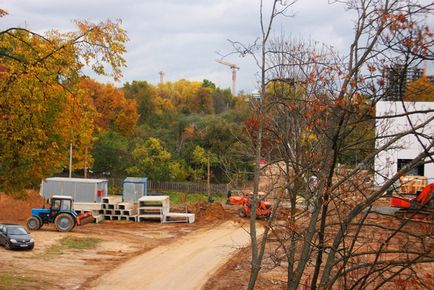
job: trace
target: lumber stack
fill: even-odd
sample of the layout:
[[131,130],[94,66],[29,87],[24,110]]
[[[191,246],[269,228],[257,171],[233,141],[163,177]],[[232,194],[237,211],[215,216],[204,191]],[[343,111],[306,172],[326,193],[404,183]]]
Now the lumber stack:
[[400,194],[403,194],[414,195],[423,190],[427,184],[427,177],[423,176],[401,176],[400,179]]

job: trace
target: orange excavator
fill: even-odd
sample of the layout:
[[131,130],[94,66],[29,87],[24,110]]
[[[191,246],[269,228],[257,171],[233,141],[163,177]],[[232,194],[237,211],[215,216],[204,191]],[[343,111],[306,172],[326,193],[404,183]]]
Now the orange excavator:
[[[252,201],[253,193],[249,191],[245,192],[242,192],[242,194],[238,196],[233,196],[230,194],[228,194],[227,204],[238,205],[240,206],[239,215],[242,217],[246,217],[250,216],[250,205]],[[257,201],[256,212],[256,216],[259,218],[267,218],[271,216],[272,210],[272,203],[264,200]],[[265,197],[265,192],[258,192],[258,197]]]
[[422,215],[422,219],[426,219],[427,217],[432,219],[434,212],[434,183],[431,183],[424,187],[424,188],[416,197],[411,199],[402,197],[392,197],[390,201],[390,205],[401,209],[396,214],[412,217],[417,217],[414,219],[419,219]]
[[[253,193],[254,192],[248,191],[241,191],[241,194],[233,196],[231,193],[228,193],[228,197],[226,203],[226,204],[237,205],[244,205],[248,200],[252,199]],[[258,192],[258,197],[262,198],[266,195],[265,194],[264,192]]]
[[[258,201],[256,207],[256,217],[259,218],[268,218],[271,216],[272,210],[272,205],[270,202],[261,200],[263,201]],[[249,199],[243,205],[242,204],[238,214],[242,217],[249,217],[251,213],[250,208],[251,202],[253,202]]]

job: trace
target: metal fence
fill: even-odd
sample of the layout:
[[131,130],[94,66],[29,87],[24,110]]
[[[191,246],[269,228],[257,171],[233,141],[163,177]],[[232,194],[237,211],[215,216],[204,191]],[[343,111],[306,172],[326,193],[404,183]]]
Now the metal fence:
[[[207,183],[179,182],[168,182],[148,181],[148,192],[156,192],[160,191],[165,192],[177,192],[198,193],[207,193]],[[229,184],[210,184],[211,193],[218,194],[225,194],[229,189]]]
[[[174,192],[197,193],[207,193],[207,183],[182,182],[166,182],[152,181],[148,180],[147,183],[148,188],[148,192]],[[122,194],[123,183],[124,179],[108,178],[110,189],[120,192],[110,192],[117,194]],[[210,184],[211,193],[216,194],[226,194],[229,189],[229,184]]]

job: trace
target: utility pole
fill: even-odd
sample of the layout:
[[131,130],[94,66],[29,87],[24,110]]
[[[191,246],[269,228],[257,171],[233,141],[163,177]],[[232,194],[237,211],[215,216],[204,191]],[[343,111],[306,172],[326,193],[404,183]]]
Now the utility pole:
[[72,176],[72,143],[70,143],[70,154],[69,158],[70,156],[69,163],[69,178],[73,177]]
[[88,177],[88,173],[87,175],[88,171],[87,164],[88,146],[86,144],[85,151],[84,166],[84,178],[87,179]]
[[241,69],[235,64],[229,63],[225,61],[221,60],[216,60],[216,62],[217,62],[224,65],[229,66],[232,70],[232,87],[231,92],[233,96],[236,96],[236,76],[237,70]]
[[210,164],[210,157],[208,152],[207,165],[207,186],[208,202],[210,203],[212,202],[211,193],[210,179],[211,175]]

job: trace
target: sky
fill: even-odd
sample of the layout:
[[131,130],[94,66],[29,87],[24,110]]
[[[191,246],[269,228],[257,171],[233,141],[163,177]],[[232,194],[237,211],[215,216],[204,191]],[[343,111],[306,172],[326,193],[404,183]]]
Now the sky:
[[[61,31],[74,31],[73,19],[97,22],[109,19],[121,19],[123,28],[127,30],[129,41],[126,45],[127,51],[125,55],[127,67],[123,69],[123,77],[118,85],[135,80],[144,80],[156,85],[160,81],[159,71],[165,71],[164,81],[176,81],[180,79],[195,81],[209,80],[222,88],[231,88],[231,69],[214,61],[225,55],[225,61],[238,65],[236,90],[250,93],[258,87],[257,69],[252,58],[239,56],[231,53],[233,49],[229,40],[241,42],[245,44],[253,43],[260,34],[259,15],[259,0],[85,0],[0,0],[0,7],[10,14],[0,20],[0,30],[10,27],[23,27],[41,33],[53,29]],[[299,39],[309,39],[330,45],[342,53],[346,52],[352,36],[353,20],[351,14],[345,11],[345,7],[333,0],[300,0],[289,9],[291,16],[284,18],[273,27],[278,35],[282,32],[291,37]],[[97,78],[101,82],[113,82],[112,80]]]

